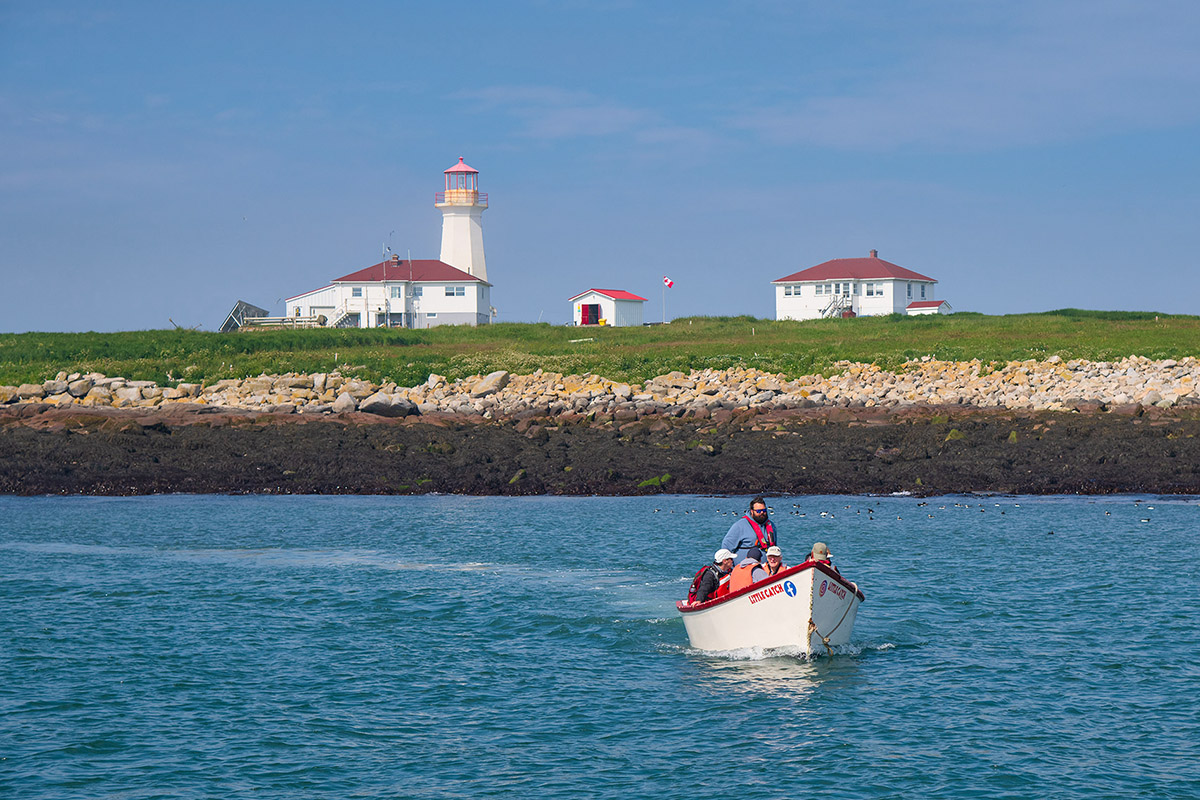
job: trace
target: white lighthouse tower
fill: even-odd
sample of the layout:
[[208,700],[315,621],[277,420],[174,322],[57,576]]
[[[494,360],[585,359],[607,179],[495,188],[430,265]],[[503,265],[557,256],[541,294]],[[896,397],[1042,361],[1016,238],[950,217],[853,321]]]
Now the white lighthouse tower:
[[482,213],[488,206],[487,194],[478,192],[478,171],[463,162],[463,158],[459,156],[459,162],[445,171],[445,191],[435,194],[435,206],[443,212],[442,238],[440,260],[483,281],[487,281],[481,222]]

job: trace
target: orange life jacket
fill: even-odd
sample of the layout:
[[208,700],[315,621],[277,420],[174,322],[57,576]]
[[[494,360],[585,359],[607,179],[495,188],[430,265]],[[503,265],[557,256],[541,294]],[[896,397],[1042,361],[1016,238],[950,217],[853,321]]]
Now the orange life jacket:
[[732,572],[724,575],[720,579],[718,588],[713,595],[714,598],[719,597],[724,597],[730,593],[730,584]]
[[753,571],[755,567],[762,568],[756,562],[749,564],[743,564],[736,567],[732,570],[729,586],[729,592],[735,592],[750,585],[754,582],[752,576]]

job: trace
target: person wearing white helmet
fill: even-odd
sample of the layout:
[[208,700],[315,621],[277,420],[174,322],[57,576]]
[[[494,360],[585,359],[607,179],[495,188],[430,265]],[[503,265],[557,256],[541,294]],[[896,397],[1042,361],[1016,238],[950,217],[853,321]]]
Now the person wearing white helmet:
[[702,603],[723,595],[728,592],[728,581],[734,565],[734,554],[726,548],[722,548],[715,553],[713,563],[704,566],[696,574],[689,590],[688,604]]

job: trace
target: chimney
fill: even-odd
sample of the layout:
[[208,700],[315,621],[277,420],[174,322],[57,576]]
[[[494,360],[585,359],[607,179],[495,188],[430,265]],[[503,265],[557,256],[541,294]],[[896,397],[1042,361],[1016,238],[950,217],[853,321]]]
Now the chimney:
[[878,251],[875,249],[871,249],[870,252],[870,257],[875,258],[879,257],[878,256]]
[[400,261],[399,255],[397,254],[393,254],[391,258],[391,260],[394,264],[398,264]]

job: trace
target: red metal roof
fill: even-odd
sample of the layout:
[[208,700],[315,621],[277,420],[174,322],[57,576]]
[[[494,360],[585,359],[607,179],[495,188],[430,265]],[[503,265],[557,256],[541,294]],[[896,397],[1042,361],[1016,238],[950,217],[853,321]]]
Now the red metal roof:
[[784,283],[788,282],[838,280],[846,279],[857,280],[885,279],[892,278],[937,283],[934,279],[899,266],[872,255],[868,257],[833,259],[773,281],[771,283]]
[[617,290],[597,289],[593,288],[569,298],[568,303],[581,297],[590,292],[594,292],[616,300],[624,300],[647,301],[647,299],[623,290]]
[[487,283],[480,279],[441,261],[429,259],[425,260],[413,259],[410,264],[409,260],[396,261],[388,260],[338,278],[333,279],[333,283],[399,281],[430,282],[470,282]]
[[444,172],[449,173],[456,173],[461,172],[478,173],[478,170],[475,169],[464,163],[463,157],[459,157],[459,162]]
[[906,308],[912,309],[913,308],[934,308],[946,303],[948,301],[942,300],[928,300],[924,301],[915,301],[909,304]]

